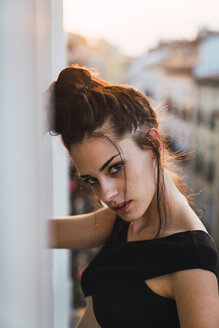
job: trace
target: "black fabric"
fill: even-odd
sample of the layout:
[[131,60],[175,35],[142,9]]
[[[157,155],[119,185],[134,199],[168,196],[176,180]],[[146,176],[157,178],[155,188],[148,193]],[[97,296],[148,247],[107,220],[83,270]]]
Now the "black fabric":
[[175,328],[180,328],[175,300],[161,296],[152,291],[147,285],[144,280],[170,273],[182,270],[200,268],[211,271],[218,277],[218,256],[214,241],[208,234],[201,230],[186,231],[173,234],[169,236],[151,240],[135,241],[126,242],[129,223],[117,216],[111,236],[97,255],[84,270],[82,275],[81,284],[84,295],[88,296],[92,295],[94,312],[99,325],[104,328],[132,328],[158,328],[162,327]]

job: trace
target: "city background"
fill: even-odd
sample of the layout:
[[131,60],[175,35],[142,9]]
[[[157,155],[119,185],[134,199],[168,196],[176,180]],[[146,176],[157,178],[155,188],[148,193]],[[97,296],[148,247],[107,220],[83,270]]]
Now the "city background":
[[51,82],[65,66],[76,63],[89,68],[102,78],[113,84],[130,84],[148,95],[161,120],[161,128],[167,134],[170,148],[185,160],[176,164],[188,187],[188,192],[194,194],[194,200],[205,212],[194,208],[213,237],[219,251],[219,33],[219,6],[217,1],[186,1],[180,4],[170,0],[164,2],[156,0],[149,6],[143,1],[113,1],[106,3],[96,0],[91,2],[84,0],[78,2],[66,0],[62,1],[2,1],[0,6],[1,24],[0,40],[2,45],[1,76],[1,137],[1,212],[2,226],[0,238],[2,244],[0,256],[3,269],[0,274],[1,288],[0,326],[6,328],[34,327],[75,328],[86,304],[80,288],[80,278],[83,269],[99,250],[45,250],[47,237],[45,218],[59,216],[64,216],[92,211],[94,207],[90,200],[83,196],[68,157],[58,137],[52,137],[46,133],[44,104],[41,96]]

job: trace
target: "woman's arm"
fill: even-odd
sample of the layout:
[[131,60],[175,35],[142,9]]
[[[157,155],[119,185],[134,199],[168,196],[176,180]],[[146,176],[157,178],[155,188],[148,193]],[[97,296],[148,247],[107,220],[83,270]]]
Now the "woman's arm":
[[48,219],[49,243],[48,247],[53,248],[79,249],[83,249],[97,247],[103,245],[112,232],[113,226],[115,221],[116,215],[112,210],[107,207],[104,207],[96,211],[86,214],[63,217],[52,218]]
[[210,271],[201,269],[191,269],[189,270],[185,270],[173,273],[172,278],[172,291],[176,302],[179,318],[181,328],[219,328],[219,303],[218,286],[217,279],[214,273]]

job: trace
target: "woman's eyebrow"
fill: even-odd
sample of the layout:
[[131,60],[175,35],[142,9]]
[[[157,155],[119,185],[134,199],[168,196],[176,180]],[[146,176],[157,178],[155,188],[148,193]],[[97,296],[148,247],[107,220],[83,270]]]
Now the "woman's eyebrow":
[[[101,167],[100,169],[99,167],[99,171],[102,172],[109,164],[114,158],[120,155],[121,154],[117,154],[113,156],[104,163]],[[88,175],[80,175],[80,178],[84,179],[92,176]]]
[[120,155],[121,154],[117,154],[113,156],[103,164],[99,170],[101,172],[105,169],[114,158]]
[[80,175],[80,178],[83,179],[91,177],[90,175]]
[[[101,172],[105,169],[114,158],[120,155],[121,154],[117,154],[113,156],[104,163],[99,170]],[[90,177],[90,175],[81,175],[80,178],[84,179]]]

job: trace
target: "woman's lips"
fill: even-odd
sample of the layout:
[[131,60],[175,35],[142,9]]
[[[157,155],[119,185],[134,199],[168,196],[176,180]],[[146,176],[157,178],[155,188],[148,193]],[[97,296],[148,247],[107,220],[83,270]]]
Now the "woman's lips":
[[124,204],[120,207],[113,207],[113,210],[117,212],[118,214],[122,214],[128,211],[128,210],[130,206],[131,201],[126,201],[128,202],[124,202]]

